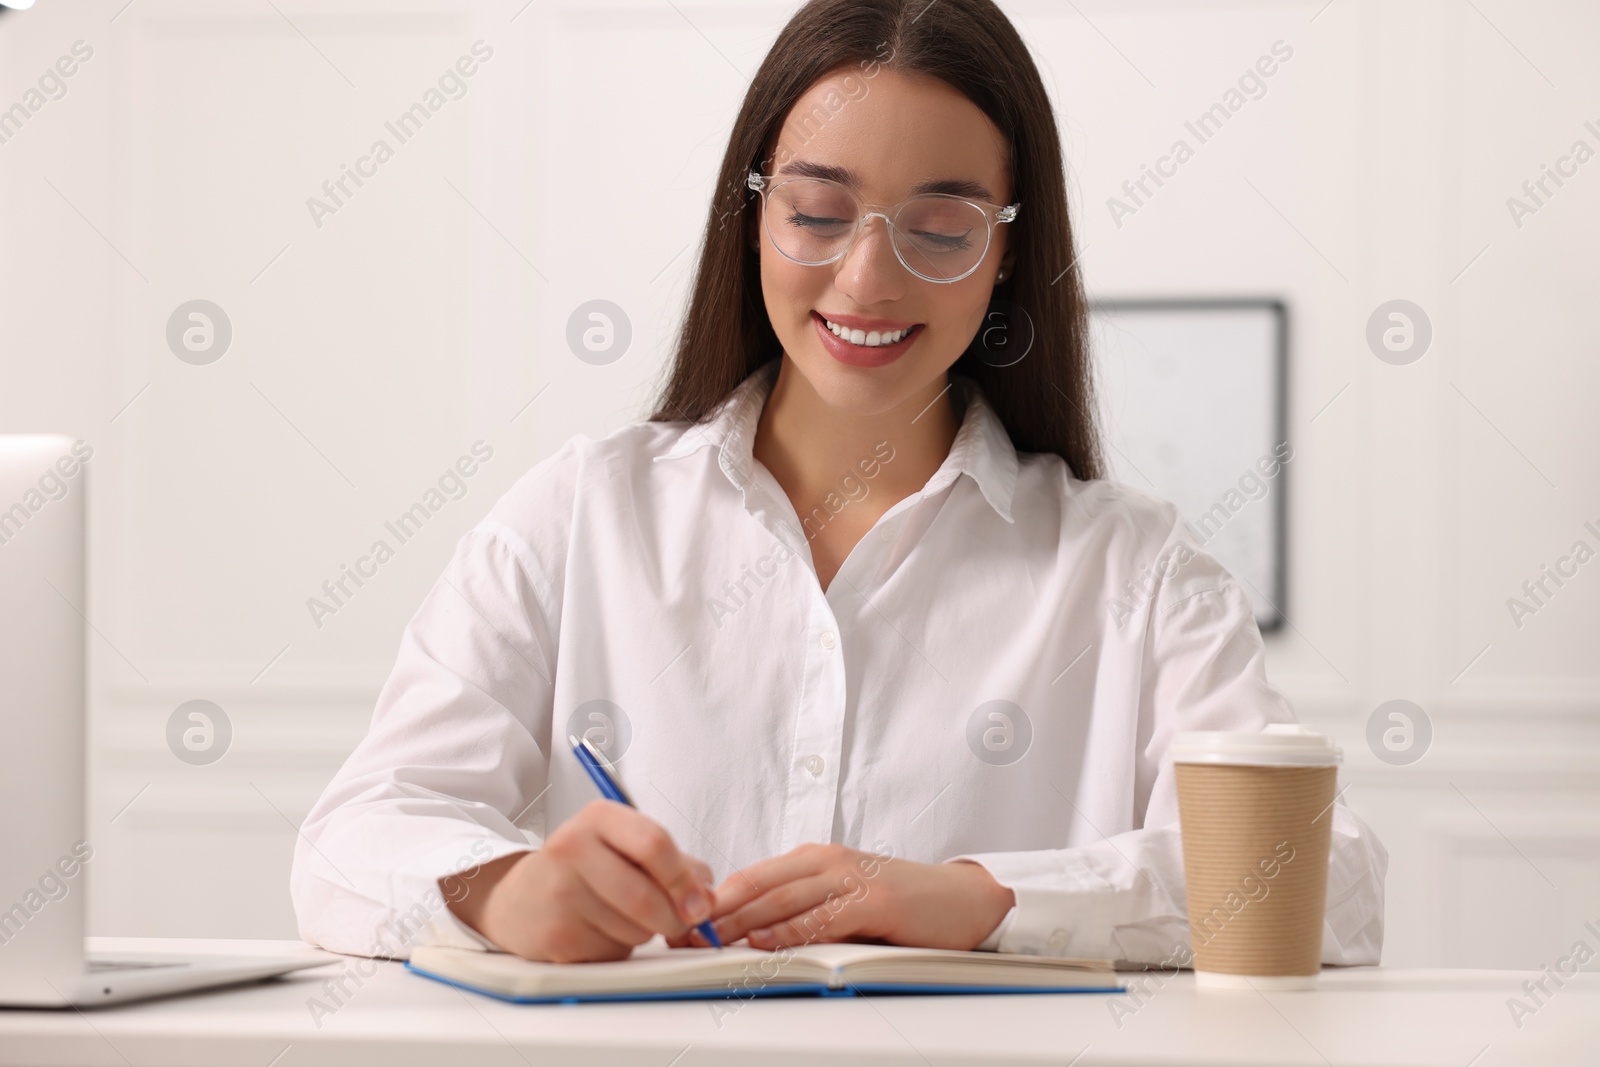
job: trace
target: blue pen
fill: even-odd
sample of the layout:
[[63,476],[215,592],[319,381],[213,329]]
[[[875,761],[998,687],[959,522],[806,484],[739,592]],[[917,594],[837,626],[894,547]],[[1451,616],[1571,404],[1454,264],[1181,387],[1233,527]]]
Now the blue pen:
[[[575,756],[598,788],[604,798],[632,807],[637,808],[622,788],[615,771],[606,759],[588,739],[569,734],[569,739]],[[719,949],[723,947],[710,920],[697,925],[697,929],[710,945]]]

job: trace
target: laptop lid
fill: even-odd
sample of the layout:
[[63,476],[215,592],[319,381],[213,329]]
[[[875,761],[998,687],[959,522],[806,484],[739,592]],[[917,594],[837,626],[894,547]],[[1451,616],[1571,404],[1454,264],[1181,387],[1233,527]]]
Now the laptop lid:
[[0,843],[0,1003],[59,1003],[83,969],[86,880],[83,866],[93,853],[85,838],[85,616],[87,612],[85,564],[86,462],[92,454],[91,446],[63,435],[0,435]]

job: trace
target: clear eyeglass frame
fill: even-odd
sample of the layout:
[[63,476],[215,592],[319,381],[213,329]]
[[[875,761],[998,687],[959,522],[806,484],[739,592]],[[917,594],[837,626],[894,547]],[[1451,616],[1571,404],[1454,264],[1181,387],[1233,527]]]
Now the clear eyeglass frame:
[[[824,182],[841,190],[866,209],[855,222],[855,227],[848,240],[838,253],[826,260],[815,262],[800,260],[788,254],[773,240],[773,247],[786,258],[803,265],[823,266],[839,261],[852,250],[867,220],[875,215],[883,218],[890,234],[896,257],[907,270],[920,279],[939,284],[949,284],[963,280],[977,270],[982,264],[992,246],[995,225],[1010,223],[1016,218],[1022,205],[1018,202],[1003,207],[989,202],[937,193],[918,194],[894,205],[892,215],[881,210],[882,205],[868,204],[847,187],[827,179],[804,177],[785,177],[780,182],[777,175],[763,175],[753,169],[748,172],[746,186],[762,196],[764,203],[769,200],[771,193],[790,181]],[[986,242],[984,250],[972,267],[954,278],[935,278],[922,273],[908,263],[900,248],[893,220],[909,201],[927,197],[934,197],[967,203],[979,211],[986,223]],[[765,226],[770,240],[770,211]]]

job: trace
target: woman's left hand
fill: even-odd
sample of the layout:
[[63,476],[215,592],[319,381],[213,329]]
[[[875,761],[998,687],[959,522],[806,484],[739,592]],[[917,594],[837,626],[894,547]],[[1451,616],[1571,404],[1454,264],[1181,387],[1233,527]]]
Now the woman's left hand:
[[[1014,905],[1014,894],[980,865],[971,862],[919,863],[833,844],[805,844],[782,855],[761,861],[729,876],[715,892],[712,916],[720,940],[726,945],[745,937],[751,946],[768,950],[814,942],[873,941],[902,945],[970,950],[986,939]],[[697,932],[678,943],[703,944]]]

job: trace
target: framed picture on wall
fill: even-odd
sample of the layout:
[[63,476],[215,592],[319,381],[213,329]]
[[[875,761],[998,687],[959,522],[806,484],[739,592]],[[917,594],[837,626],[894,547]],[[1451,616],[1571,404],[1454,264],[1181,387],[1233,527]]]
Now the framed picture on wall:
[[1282,626],[1286,589],[1286,492],[1294,454],[1286,433],[1287,309],[1275,298],[1223,298],[1215,299],[1110,299],[1091,304],[1091,333],[1110,468],[1117,479],[1173,502],[1183,515],[1193,536],[1237,577],[1252,602],[1259,628],[1266,633]]

